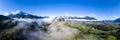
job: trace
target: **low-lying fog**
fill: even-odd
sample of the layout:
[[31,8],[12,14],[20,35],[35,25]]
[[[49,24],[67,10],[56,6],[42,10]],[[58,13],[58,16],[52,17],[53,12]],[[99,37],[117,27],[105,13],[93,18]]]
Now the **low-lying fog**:
[[[16,30],[21,29],[23,30],[22,35],[26,36],[28,40],[66,40],[67,38],[72,36],[73,34],[78,32],[78,30],[76,29],[70,28],[63,25],[64,23],[65,22],[60,22],[56,20],[58,19],[50,18],[48,18],[44,19],[16,19],[12,21],[17,21],[18,23],[15,28],[12,29],[18,29]],[[53,22],[53,20],[54,20],[54,21]]]

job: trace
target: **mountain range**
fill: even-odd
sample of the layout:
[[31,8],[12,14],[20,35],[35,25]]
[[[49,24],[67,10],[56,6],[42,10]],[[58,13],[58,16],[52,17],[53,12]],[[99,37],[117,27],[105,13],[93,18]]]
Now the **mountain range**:
[[28,14],[25,12],[21,11],[15,14],[12,13],[8,15],[8,17],[13,18],[22,18],[35,19],[39,19],[48,18],[48,16],[44,16],[43,18],[43,16],[39,16]]
[[0,22],[6,20],[10,19],[11,18],[6,16],[0,15]]
[[[22,18],[33,19],[39,19],[50,18],[47,16],[38,16],[26,13],[27,12],[20,11],[16,13],[14,13],[16,14],[12,13],[6,16],[2,15],[0,15],[0,21],[6,20],[9,19],[18,18],[18,19]],[[96,18],[88,16],[82,17],[74,17],[71,16],[67,17],[63,17],[66,19],[80,19],[93,20],[98,20]],[[113,20],[108,20],[110,19],[106,20],[103,20],[103,22],[120,22],[120,18]]]

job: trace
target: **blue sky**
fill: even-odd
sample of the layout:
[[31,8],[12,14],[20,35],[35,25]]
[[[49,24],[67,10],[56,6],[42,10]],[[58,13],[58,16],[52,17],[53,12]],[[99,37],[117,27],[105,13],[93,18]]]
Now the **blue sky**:
[[96,18],[101,20],[104,19],[113,19],[120,18],[120,10],[119,12],[120,8],[120,0],[0,0],[0,12],[1,14],[5,14],[5,12],[11,13],[12,12],[17,11],[15,10],[20,10],[31,14],[43,16],[45,15],[46,16],[58,16],[65,15],[66,13],[73,16],[92,16]]

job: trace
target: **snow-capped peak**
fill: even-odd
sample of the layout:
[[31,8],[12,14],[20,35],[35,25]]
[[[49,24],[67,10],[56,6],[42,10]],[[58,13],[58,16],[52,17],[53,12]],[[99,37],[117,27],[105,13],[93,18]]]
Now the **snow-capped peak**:
[[5,16],[8,16],[9,15],[8,12],[5,12]]
[[21,11],[17,10],[16,13],[19,13]]
[[18,10],[14,12],[11,13],[13,14],[17,14],[21,12]]
[[16,12],[12,12],[12,14],[18,14]]

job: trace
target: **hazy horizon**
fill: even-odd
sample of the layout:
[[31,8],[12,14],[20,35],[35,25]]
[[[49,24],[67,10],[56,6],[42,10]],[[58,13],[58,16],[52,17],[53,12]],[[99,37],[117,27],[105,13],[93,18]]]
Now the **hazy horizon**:
[[67,14],[73,16],[91,16],[96,18],[100,20],[101,20],[105,19],[103,20],[111,19],[109,20],[120,18],[120,11],[119,13],[120,7],[120,1],[118,0],[0,0],[0,12],[1,14],[5,14],[6,12],[9,13],[15,12],[17,10],[23,11],[27,13],[41,16],[54,16],[52,17],[57,16],[63,16]]

